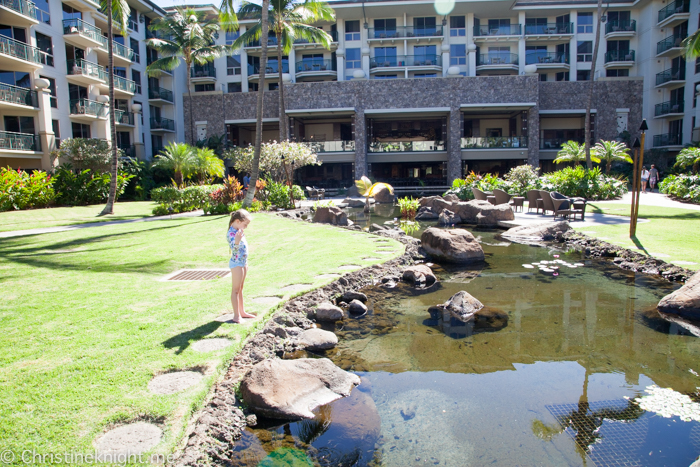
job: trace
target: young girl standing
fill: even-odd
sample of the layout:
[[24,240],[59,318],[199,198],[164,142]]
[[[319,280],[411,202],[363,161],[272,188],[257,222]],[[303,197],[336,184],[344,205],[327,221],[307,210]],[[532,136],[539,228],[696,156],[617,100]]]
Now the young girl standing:
[[248,245],[245,236],[244,231],[251,222],[252,217],[248,211],[241,209],[232,213],[227,234],[227,238],[231,251],[231,258],[229,262],[229,266],[231,270],[232,282],[232,288],[231,299],[234,315],[233,322],[240,323],[242,318],[254,318],[256,316],[245,312],[243,302],[243,296],[242,292],[247,272]]

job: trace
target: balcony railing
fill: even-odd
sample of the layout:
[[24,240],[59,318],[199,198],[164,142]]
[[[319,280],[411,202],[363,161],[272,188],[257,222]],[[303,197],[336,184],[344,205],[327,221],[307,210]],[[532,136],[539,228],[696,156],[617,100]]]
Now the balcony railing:
[[107,117],[107,106],[103,103],[86,99],[76,99],[69,102],[70,114],[73,115],[87,115],[102,118]]
[[574,30],[573,23],[548,23],[544,24],[525,24],[525,35],[550,35],[573,34]]
[[667,134],[653,135],[653,147],[674,146],[678,146],[682,145],[682,133],[669,133]]
[[[134,50],[118,42],[113,40],[113,53],[118,56],[130,61],[133,61],[134,55]],[[102,43],[101,48],[108,50],[108,38],[104,36],[100,36],[98,40]]]
[[635,62],[635,50],[614,50],[606,52],[605,57],[605,63],[614,62]]
[[106,70],[101,65],[82,59],[76,60],[67,60],[67,75],[78,75],[98,79],[104,81],[108,80]]
[[[279,73],[279,69],[277,61],[268,61],[267,66],[265,70],[266,74],[272,74]],[[258,74],[260,73],[260,65],[252,65],[248,64],[248,76]],[[289,73],[289,64],[287,60],[283,60],[282,67],[282,73]]]
[[510,25],[503,25],[495,27],[490,27],[486,25],[480,26],[476,26],[473,28],[474,36],[494,36],[517,35],[521,35],[522,33],[521,24],[512,24]]
[[41,151],[41,145],[40,138],[36,135],[31,134],[0,131],[0,150],[14,150],[37,151]]
[[38,95],[37,91],[11,85],[0,83],[0,101],[9,103],[29,106],[37,108],[39,107],[38,102]]
[[136,87],[136,83],[123,77],[118,75],[114,75],[114,85],[115,89],[118,89],[122,91],[131,93],[135,93]]
[[407,55],[403,56],[372,57],[370,57],[370,68],[392,67],[415,66],[434,66],[442,67],[441,55]]
[[295,68],[297,73],[304,72],[332,71],[336,71],[336,61],[328,59],[329,60],[319,59],[303,59],[296,62]]
[[513,137],[465,137],[461,138],[461,149],[491,149],[514,148],[527,148],[528,140],[526,136],[515,136]]
[[683,113],[684,111],[684,101],[668,101],[655,105],[655,116],[660,116],[668,114]]
[[[244,48],[253,47],[260,47],[261,45],[259,38],[258,40],[254,40],[244,45]],[[277,38],[274,36],[272,36],[268,38],[268,47],[273,46],[277,46]]]
[[636,20],[629,21],[610,21],[606,23],[606,31],[605,29],[606,34],[618,32],[632,32],[636,31]]
[[560,53],[552,52],[547,52],[535,50],[526,52],[526,64],[554,64],[558,63],[563,64],[569,64],[569,59],[568,55]]
[[397,38],[428,37],[443,37],[443,25],[436,25],[434,26],[425,26],[421,27],[413,26],[400,26],[385,28],[368,28],[368,39],[374,39]]
[[117,125],[121,124],[122,125],[129,125],[134,126],[134,113],[122,110],[115,110],[115,121]]
[[63,34],[78,34],[98,42],[102,42],[103,38],[101,29],[78,18],[68,19],[63,20]]
[[201,66],[193,66],[191,69],[191,78],[201,78],[216,77],[216,70],[214,64],[208,64]]
[[173,92],[167,89],[159,87],[149,87],[149,99],[161,99],[170,102],[174,102]]
[[47,63],[48,54],[35,47],[29,45],[4,36],[0,36],[0,54],[4,54],[26,61],[38,64]]
[[[336,31],[324,31],[327,33],[331,36],[332,40],[332,42],[337,42],[338,40],[338,32]],[[304,44],[315,43],[306,39],[300,38],[298,38],[294,40],[295,45],[296,44]]]
[[657,54],[660,54],[664,52],[673,48],[680,48],[683,40],[688,35],[671,35],[662,40],[657,43]]
[[481,54],[477,56],[477,66],[486,65],[518,65],[518,55],[509,53],[492,53],[488,54]]
[[338,140],[336,141],[325,141],[303,142],[303,144],[316,153],[339,152],[355,152],[355,140],[349,140],[346,141],[342,140]]
[[660,85],[670,81],[685,81],[685,66],[681,67],[668,69],[656,74],[656,86]]
[[150,120],[150,126],[151,130],[155,130],[160,129],[164,130],[175,131],[175,124],[174,120],[169,119],[165,118],[156,118],[152,117]]
[[39,20],[38,19],[37,9],[34,3],[29,1],[23,0],[0,0],[0,5],[13,10],[23,15],[35,20]]
[[387,142],[373,142],[369,144],[369,152],[377,153],[384,152],[415,152],[438,151],[446,151],[446,146],[444,141],[389,141]]
[[689,13],[690,5],[690,0],[676,0],[658,11],[658,22],[662,22],[669,17],[675,14],[684,13]]

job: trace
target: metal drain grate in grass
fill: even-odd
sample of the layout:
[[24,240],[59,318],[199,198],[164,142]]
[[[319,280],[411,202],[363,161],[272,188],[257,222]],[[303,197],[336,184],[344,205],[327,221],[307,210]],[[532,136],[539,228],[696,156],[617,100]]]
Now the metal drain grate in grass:
[[230,274],[230,270],[222,269],[215,270],[185,270],[179,271],[166,280],[173,281],[187,281],[210,280],[224,277]]

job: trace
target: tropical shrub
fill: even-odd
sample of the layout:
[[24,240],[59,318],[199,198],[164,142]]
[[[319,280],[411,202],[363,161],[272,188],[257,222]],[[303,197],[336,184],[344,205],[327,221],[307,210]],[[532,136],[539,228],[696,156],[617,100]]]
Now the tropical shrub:
[[[157,188],[151,191],[151,199],[160,204],[152,211],[156,215],[161,215],[165,214],[187,212],[210,207],[211,201],[211,194],[224,186],[222,185],[203,185],[199,186],[191,186],[183,188],[178,188],[174,186],[169,186]],[[173,208],[171,212],[168,208]]]
[[692,171],[697,174],[700,164],[700,148],[696,147],[687,147],[680,151],[676,158],[676,162],[673,166],[679,168],[684,169],[688,167],[692,167]]
[[539,174],[539,168],[535,168],[528,164],[524,164],[513,168],[504,176],[505,180],[510,183],[510,190],[507,190],[509,194],[520,196],[525,196],[529,190],[538,188]]
[[[263,200],[267,201],[272,205],[282,208],[293,208],[293,206],[290,197],[290,191],[289,186],[285,183],[276,182],[272,180],[268,180],[264,189],[260,191],[258,196]],[[304,198],[303,189],[294,184],[292,190],[295,202]]]
[[480,175],[472,171],[463,179],[457,179],[453,181],[452,188],[444,194],[454,194],[462,200],[468,200],[475,199],[471,188],[476,188],[483,191],[491,191],[495,188],[503,189],[507,192],[510,187],[510,183],[503,179],[499,178],[497,174],[490,174]]
[[[269,178],[277,182],[283,182],[287,177],[287,172],[292,168],[297,169],[309,165],[320,165],[316,155],[308,146],[301,143],[289,142],[262,143],[261,149],[259,169],[261,173],[261,178]],[[235,148],[224,153],[224,158],[233,160],[234,168],[240,173],[252,173],[254,152],[254,147],[250,145],[246,147]]]
[[[581,144],[575,141],[568,141],[563,144],[554,161],[555,163],[572,162],[577,166],[582,163],[586,162],[585,144]],[[600,160],[592,150],[591,152],[591,161],[599,164]]]
[[659,191],[673,197],[693,202],[694,203],[700,203],[700,176],[696,175],[681,174],[679,175],[667,175],[659,184]]
[[624,179],[620,179],[604,175],[598,167],[588,170],[580,165],[573,167],[567,167],[561,170],[543,175],[540,181],[540,189],[550,191],[556,191],[567,196],[574,197],[581,197],[593,200],[600,200],[617,198],[622,196],[627,190],[627,181]]
[[[107,201],[110,187],[111,173],[102,173],[87,169],[74,171],[70,164],[66,164],[56,169],[54,175],[54,181],[53,188],[56,194],[56,203],[63,205],[85,205],[103,203]],[[117,198],[123,193],[127,184],[135,176],[119,171],[117,181]]]
[[45,172],[40,171],[36,171],[30,174],[19,169],[16,171],[8,167],[6,168],[0,168],[0,211],[18,210],[47,207],[55,201],[55,193],[53,187],[54,181],[50,175]]
[[417,212],[420,207],[420,201],[411,197],[404,197],[397,200],[398,205],[400,209],[402,219],[410,220],[414,220]]
[[605,171],[606,175],[609,174],[613,162],[627,162],[631,164],[634,162],[628,153],[629,149],[625,144],[617,141],[612,141],[600,140],[591,150],[591,154],[596,156],[600,161],[605,163]]
[[[87,169],[97,173],[105,173],[110,171],[112,160],[112,152],[110,143],[106,140],[98,139],[69,138],[62,141],[59,149],[57,149],[52,155],[57,158],[61,165],[70,165],[73,170],[80,171]],[[124,152],[118,149],[118,154],[121,160]]]

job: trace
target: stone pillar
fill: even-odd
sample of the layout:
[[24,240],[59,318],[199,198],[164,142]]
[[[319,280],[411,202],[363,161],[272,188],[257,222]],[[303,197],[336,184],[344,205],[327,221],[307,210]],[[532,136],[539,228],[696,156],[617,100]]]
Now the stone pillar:
[[461,125],[462,113],[457,105],[450,109],[448,125],[447,150],[448,155],[447,168],[447,184],[451,185],[454,180],[462,177],[461,136]]
[[296,82],[296,57],[295,50],[296,49],[292,48],[289,53],[288,56],[288,64],[289,72],[291,80],[292,83]]
[[104,104],[107,112],[107,118],[104,120],[97,119],[96,137],[102,139],[109,141],[111,141],[111,131],[109,114],[110,108],[109,96],[105,95],[98,95],[95,100],[99,102]]
[[468,13],[466,17],[465,28],[466,26],[467,50],[468,65],[467,76],[476,76],[476,65],[477,61],[476,52],[476,46],[474,43],[474,13]]
[[447,41],[447,37],[443,37],[443,41],[441,45],[442,59],[442,75],[443,77],[447,76],[447,72],[450,65],[450,45]]
[[526,59],[526,43],[524,33],[525,23],[526,21],[525,16],[526,16],[524,11],[520,11],[518,14],[518,21],[521,27],[521,35],[518,41],[518,56],[519,72],[518,74],[522,75],[525,73]]
[[528,132],[527,130],[528,144],[527,159],[529,164],[535,168],[539,167],[539,139],[540,133],[539,108],[539,104],[538,104],[528,110]]
[[337,81],[345,81],[345,50],[339,47],[336,51],[336,63],[337,77]]
[[132,110],[134,117],[134,132],[135,136],[134,141],[135,153],[135,157],[139,160],[146,160],[145,144],[141,140],[141,130],[140,132],[141,114],[142,108],[141,104],[132,104]]
[[362,59],[362,68],[365,74],[365,78],[369,79],[370,75],[370,51],[369,47],[364,47],[361,49]]
[[355,121],[355,179],[359,179],[364,175],[368,175],[367,166],[367,131],[365,118],[364,107],[356,106]]
[[37,89],[39,109],[38,124],[39,130],[38,134],[42,152],[41,169],[47,171],[53,169],[51,158],[51,152],[56,149],[55,136],[53,129],[51,116],[50,93],[48,80],[39,78],[35,80],[35,85]]

